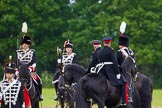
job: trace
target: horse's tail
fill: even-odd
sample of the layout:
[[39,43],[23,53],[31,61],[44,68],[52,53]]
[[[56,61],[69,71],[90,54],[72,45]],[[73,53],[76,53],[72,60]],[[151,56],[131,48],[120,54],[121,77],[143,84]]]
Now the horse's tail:
[[151,108],[152,96],[153,89],[153,85],[152,80],[148,77],[147,77],[143,79],[142,82],[141,97],[141,104],[142,108]]
[[76,98],[75,96],[76,100],[76,108],[88,108],[88,101],[86,101],[85,94],[84,90],[85,90],[84,86],[86,79],[85,81],[85,77],[84,77],[80,79],[76,87]]
[[135,87],[133,94],[133,102],[132,106],[134,106],[131,108],[144,108],[139,106],[141,106],[140,97],[140,96],[137,89]]

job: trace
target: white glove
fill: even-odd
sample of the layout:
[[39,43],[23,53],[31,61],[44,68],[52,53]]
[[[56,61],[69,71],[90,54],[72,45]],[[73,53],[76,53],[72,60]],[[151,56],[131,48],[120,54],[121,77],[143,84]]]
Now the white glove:
[[91,67],[90,72],[92,73],[96,73],[96,68],[95,67]]
[[117,79],[120,79],[121,75],[122,74],[118,74],[116,75]]
[[61,63],[61,59],[57,59],[58,64]]
[[15,75],[18,76],[19,76],[19,72],[18,69],[15,69]]
[[2,100],[2,93],[0,91],[0,100]]
[[34,70],[35,70],[33,66],[29,66],[29,68],[30,72],[34,72]]

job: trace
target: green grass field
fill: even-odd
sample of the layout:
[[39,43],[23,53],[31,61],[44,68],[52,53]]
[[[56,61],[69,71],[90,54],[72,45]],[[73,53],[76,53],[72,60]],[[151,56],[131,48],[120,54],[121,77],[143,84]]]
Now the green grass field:
[[[56,103],[53,99],[55,96],[55,92],[53,88],[48,89],[50,88],[44,88],[43,91],[44,101],[41,103],[43,108],[50,107],[55,108],[53,107],[57,104]],[[153,91],[153,97],[152,106],[162,106],[162,90],[157,90],[157,89]]]

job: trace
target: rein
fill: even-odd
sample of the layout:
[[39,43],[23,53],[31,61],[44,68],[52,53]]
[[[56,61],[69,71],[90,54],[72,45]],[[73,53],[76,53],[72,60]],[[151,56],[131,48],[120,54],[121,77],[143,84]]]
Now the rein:
[[30,83],[27,84],[30,85],[28,89],[28,92],[30,90],[33,85],[31,76],[30,79]]

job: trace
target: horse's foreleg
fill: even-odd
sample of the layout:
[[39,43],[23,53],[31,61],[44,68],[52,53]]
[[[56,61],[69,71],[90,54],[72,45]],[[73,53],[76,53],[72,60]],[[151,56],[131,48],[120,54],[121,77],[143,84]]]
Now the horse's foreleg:
[[105,104],[105,101],[99,100],[98,104],[98,108],[104,108]]
[[70,108],[74,108],[74,101],[71,99],[69,99],[68,103],[68,107]]
[[98,104],[98,108],[104,108],[104,104]]

